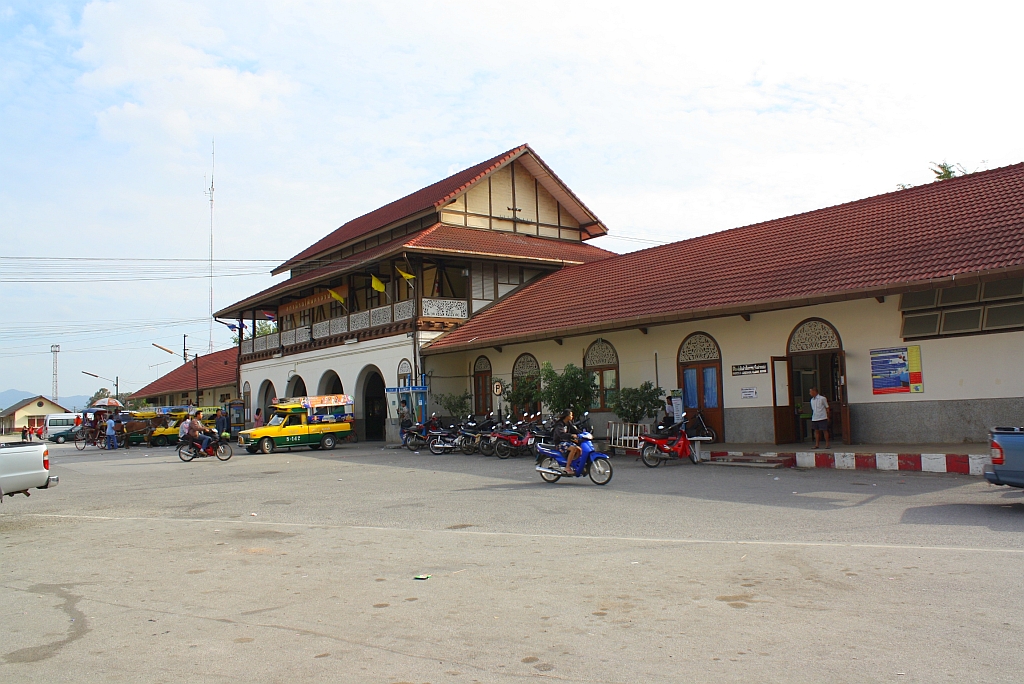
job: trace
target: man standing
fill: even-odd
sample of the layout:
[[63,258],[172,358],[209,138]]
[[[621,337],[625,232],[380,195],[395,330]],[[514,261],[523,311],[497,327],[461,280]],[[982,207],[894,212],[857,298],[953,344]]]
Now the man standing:
[[230,435],[230,423],[228,417],[222,409],[218,409],[216,415],[215,426],[217,431],[218,437],[222,437],[226,433]]
[[117,448],[116,432],[115,427],[115,421],[113,415],[109,415],[106,424],[106,444],[105,448],[108,450],[116,450]]
[[828,402],[826,398],[820,395],[816,389],[812,387],[809,392],[811,398],[810,403],[812,411],[811,418],[811,426],[815,439],[815,449],[820,449],[820,439],[823,431],[826,443],[825,449],[830,448],[829,418],[830,412]]

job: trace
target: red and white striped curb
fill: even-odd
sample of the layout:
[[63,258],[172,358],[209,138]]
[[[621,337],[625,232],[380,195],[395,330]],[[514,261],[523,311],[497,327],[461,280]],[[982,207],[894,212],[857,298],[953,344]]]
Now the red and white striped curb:
[[989,462],[990,456],[986,454],[918,453],[798,452],[721,452],[714,451],[710,452],[711,460],[734,458],[749,458],[754,457],[780,459],[784,460],[787,467],[810,468],[831,468],[849,470],[915,471],[942,473],[958,473],[982,476],[985,463]]

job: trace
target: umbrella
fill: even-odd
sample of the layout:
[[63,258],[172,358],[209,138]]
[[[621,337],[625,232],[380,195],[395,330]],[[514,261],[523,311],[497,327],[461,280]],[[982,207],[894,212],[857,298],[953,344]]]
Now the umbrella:
[[93,405],[93,407],[123,407],[123,404],[116,399],[111,397],[107,397],[97,400]]

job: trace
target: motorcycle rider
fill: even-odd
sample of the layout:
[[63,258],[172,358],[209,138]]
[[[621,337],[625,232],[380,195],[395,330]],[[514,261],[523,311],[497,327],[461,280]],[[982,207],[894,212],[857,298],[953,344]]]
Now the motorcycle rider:
[[189,426],[189,438],[194,443],[201,443],[201,448],[204,453],[210,454],[209,447],[211,439],[210,435],[206,433],[206,431],[202,423],[202,411],[197,411],[191,420]]
[[555,424],[552,437],[555,444],[561,446],[563,442],[568,444],[566,465],[564,471],[567,475],[575,475],[570,463],[580,455],[582,451],[578,444],[578,439],[576,427],[573,422],[573,413],[571,409],[566,409],[561,412],[558,420]]

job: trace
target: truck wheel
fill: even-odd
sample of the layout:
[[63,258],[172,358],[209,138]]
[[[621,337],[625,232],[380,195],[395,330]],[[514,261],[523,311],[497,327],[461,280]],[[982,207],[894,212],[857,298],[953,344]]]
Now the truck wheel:
[[154,440],[154,446],[159,447],[163,447],[167,445],[167,440],[166,436],[160,435],[162,436],[157,436]]
[[246,452],[250,454],[254,454],[258,451],[257,447],[253,446],[247,446],[245,450],[246,450]]
[[322,437],[321,442],[319,446],[326,450],[331,450],[335,448],[336,444],[336,437],[332,434],[324,434]]
[[264,454],[268,454],[272,453],[275,449],[275,445],[273,439],[268,437],[264,437],[260,442],[260,451]]

